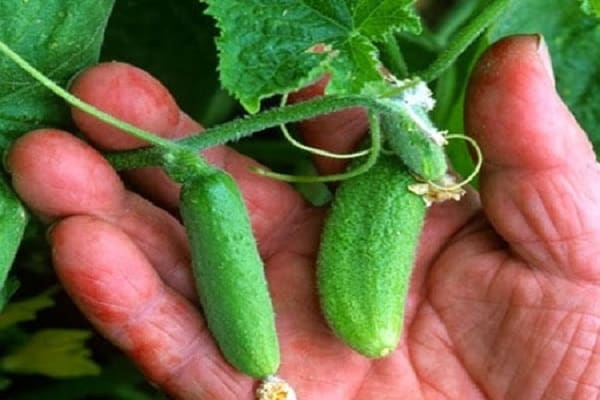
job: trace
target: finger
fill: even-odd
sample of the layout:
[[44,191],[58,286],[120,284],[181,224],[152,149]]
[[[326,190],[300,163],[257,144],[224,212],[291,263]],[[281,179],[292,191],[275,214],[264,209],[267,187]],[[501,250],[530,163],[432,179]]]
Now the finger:
[[[354,151],[366,134],[368,126],[366,110],[359,108],[351,108],[300,122],[298,128],[306,143],[310,146],[341,154],[350,153]],[[289,103],[296,103],[308,100],[323,95],[328,79],[324,78],[313,85],[289,95]],[[342,172],[348,161],[320,156],[316,156],[314,159],[320,174],[332,174]]]
[[[76,79],[71,88],[74,94],[104,111],[132,124],[168,138],[176,138],[200,131],[201,127],[180,110],[166,88],[144,71],[123,63],[106,63],[87,70]],[[251,173],[248,167],[258,165],[254,161],[226,147],[222,146],[203,152],[209,162],[224,169],[233,175],[239,185],[251,215],[252,224],[263,254],[271,254],[277,242],[276,237],[286,233],[285,227],[300,215],[306,206],[302,199],[289,185]],[[143,145],[140,141],[74,108],[72,115],[77,124],[91,141],[103,149],[127,149]],[[141,188],[145,194],[170,209],[176,209],[178,202],[179,187],[173,184],[164,174],[156,169],[150,170],[146,169],[130,176],[133,182]]]
[[13,186],[19,195],[32,210],[48,222],[75,215],[91,215],[110,223],[118,224],[137,244],[168,285],[180,291],[190,298],[196,298],[189,267],[189,255],[185,233],[182,226],[173,216],[133,193],[126,190],[118,176],[102,156],[88,145],[70,134],[56,130],[38,130],[25,135],[16,141],[10,149],[6,161],[11,173]]
[[75,216],[63,220],[54,227],[49,235],[52,248],[53,261],[58,275],[64,286],[82,311],[101,332],[134,360],[149,379],[177,398],[194,399],[216,398],[221,399],[236,399],[251,398],[252,381],[232,369],[221,357],[199,313],[194,306],[168,287],[164,285],[135,243],[115,225],[90,216]]
[[600,217],[600,191],[597,184],[600,174],[590,142],[556,92],[548,53],[541,38],[534,35],[508,38],[497,43],[484,54],[473,72],[466,100],[466,124],[468,132],[477,140],[483,151],[485,162],[481,178],[481,195],[485,212],[494,226],[515,251],[527,261],[540,268],[572,277],[587,279],[600,279],[600,269],[594,265],[600,246],[600,231],[596,222]]

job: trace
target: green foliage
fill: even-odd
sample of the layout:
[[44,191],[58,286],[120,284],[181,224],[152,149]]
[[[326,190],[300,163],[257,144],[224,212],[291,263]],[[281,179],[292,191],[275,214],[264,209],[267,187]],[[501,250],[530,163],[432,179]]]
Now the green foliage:
[[591,15],[594,15],[600,18],[600,0],[582,0],[582,9],[587,13]]
[[4,287],[7,277],[25,230],[28,219],[27,214],[20,201],[12,190],[0,171],[0,273],[0,313],[4,307],[5,298],[9,296],[8,289],[4,292]]
[[0,288],[0,314],[4,309],[9,300],[16,291],[20,284],[18,280],[14,278],[9,277],[2,288]]
[[5,371],[13,373],[40,374],[56,378],[64,378],[88,375],[97,375],[100,371],[100,367],[90,359],[91,351],[86,348],[84,343],[92,334],[88,331],[68,329],[45,329],[34,333],[25,344],[6,356],[0,359],[0,368]]
[[236,0],[205,0],[209,4],[208,13],[216,18],[221,34],[217,42],[219,51],[221,80],[224,87],[235,95],[250,112],[258,111],[261,99],[276,94],[284,94],[299,88],[328,71],[332,73],[332,81],[329,86],[329,93],[358,93],[366,82],[383,80],[375,42],[383,42],[387,33],[400,30],[415,32],[420,31],[420,24],[412,9],[413,0],[352,0],[348,1],[322,0],[301,1],[297,0],[244,1]]
[[[527,1],[513,1],[505,16],[499,20],[489,32],[488,36],[491,41],[513,33],[542,33],[551,52],[558,92],[574,113],[578,121],[590,136],[598,152],[600,148],[600,62],[600,20],[584,14],[578,4],[572,0],[556,0],[550,8],[546,0],[531,0]],[[598,2],[586,2],[591,8]]]
[[42,399],[75,400],[107,399],[114,400],[150,400],[167,399],[156,390],[149,389],[144,378],[130,362],[124,356],[116,355],[105,361],[100,375],[90,375],[67,379],[53,380],[40,383],[33,391],[11,392],[10,400],[37,400]]
[[[24,56],[55,81],[64,85],[77,71],[97,61],[105,27],[114,0],[1,0],[0,5],[0,39]],[[43,126],[64,127],[69,121],[67,109],[62,102],[33,80],[17,66],[5,57],[0,57],[0,69],[2,77],[0,81],[0,149],[4,149],[10,141],[29,130]]]
[[53,287],[36,296],[23,300],[11,302],[0,314],[0,330],[4,329],[22,322],[29,321],[35,319],[38,312],[42,310],[54,306],[54,301],[51,296],[57,291],[57,287]]

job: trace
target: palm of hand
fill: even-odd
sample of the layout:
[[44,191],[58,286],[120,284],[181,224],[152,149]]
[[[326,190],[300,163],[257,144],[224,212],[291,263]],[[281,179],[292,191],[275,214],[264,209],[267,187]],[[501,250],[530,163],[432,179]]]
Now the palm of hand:
[[[535,399],[551,396],[583,398],[597,389],[593,380],[596,353],[598,349],[598,319],[594,301],[600,294],[600,287],[580,284],[529,265],[511,251],[482,215],[477,215],[448,239],[449,245],[440,252],[433,248],[421,251],[423,258],[436,259],[429,265],[420,264],[415,276],[417,281],[422,279],[418,287],[412,287],[403,338],[397,351],[387,359],[369,360],[359,356],[333,337],[319,311],[315,290],[312,258],[285,252],[270,269],[282,271],[271,278],[272,286],[276,287],[275,300],[280,309],[280,325],[289,328],[281,333],[282,352],[288,356],[282,373],[297,380],[299,390],[305,398],[347,399],[387,398],[392,399],[444,398],[487,399]],[[430,226],[431,231],[452,231],[453,226]]]
[[[207,153],[207,158],[236,176],[252,215],[252,222],[263,255],[276,310],[282,357],[281,375],[292,383],[301,399],[412,399],[427,398],[482,399],[590,398],[600,393],[600,310],[600,273],[592,258],[600,244],[600,233],[593,225],[600,213],[600,194],[592,189],[600,173],[587,141],[554,92],[531,38],[521,37],[495,45],[472,78],[467,110],[467,126],[477,137],[487,159],[481,181],[481,200],[472,192],[464,202],[435,205],[428,214],[407,303],[404,336],[395,354],[375,362],[356,355],[332,335],[320,313],[315,285],[314,262],[324,212],[306,206],[288,186],[247,174],[246,168],[251,161],[220,147]],[[254,382],[234,371],[221,357],[195,307],[184,230],[170,214],[125,189],[116,174],[92,148],[56,130],[28,134],[13,147],[8,160],[16,190],[32,209],[48,219],[62,219],[50,233],[56,270],[69,293],[99,330],[129,355],[150,378],[177,399],[251,399]],[[133,123],[162,134],[176,136],[195,131],[199,127],[180,113],[163,87],[127,67],[109,64],[83,74],[72,87],[79,96]],[[177,188],[151,170],[130,175],[130,179],[168,209],[176,209]],[[140,144],[75,111],[75,120],[92,141],[105,148],[125,148]],[[331,116],[318,121],[319,130],[334,132],[342,118]],[[313,139],[326,147],[349,130]],[[579,156],[568,165],[565,147]],[[124,89],[127,78],[142,86]],[[146,119],[148,107],[155,111],[156,120]],[[105,90],[122,91],[106,100]],[[350,147],[352,138],[341,141]]]

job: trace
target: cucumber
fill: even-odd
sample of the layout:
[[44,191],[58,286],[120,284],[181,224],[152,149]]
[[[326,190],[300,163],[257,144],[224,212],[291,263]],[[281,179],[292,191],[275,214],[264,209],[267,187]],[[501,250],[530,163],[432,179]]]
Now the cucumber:
[[[448,166],[446,157],[444,147],[429,137],[412,119],[400,113],[394,114],[383,114],[381,118],[382,127],[382,131],[385,136],[386,142],[392,152],[399,156],[409,169],[423,179],[431,181],[436,181],[442,178],[448,172]],[[425,123],[435,132],[435,129],[429,119],[425,111],[413,108],[412,113],[418,116],[418,121]]]
[[335,334],[351,347],[367,357],[376,358],[390,354],[398,344],[401,332],[406,297],[416,250],[425,215],[425,203],[419,196],[408,191],[407,186],[416,181],[397,157],[381,154],[376,164],[366,173],[344,181],[337,190],[323,230],[317,263],[317,277],[321,307],[325,317]]
[[[15,193],[13,192],[5,178],[0,171],[0,272],[0,297],[2,297],[3,289],[5,285],[9,271],[11,267],[20,244],[28,221],[27,213]],[[0,311],[1,311],[3,304],[0,304]],[[3,303],[2,298],[0,298],[0,303]]]
[[190,243],[193,269],[201,305],[209,328],[228,362],[242,372],[253,377],[263,377],[276,373],[280,361],[278,340],[275,328],[274,314],[261,259],[258,253],[245,205],[234,180],[225,172],[218,170],[206,176],[192,177],[182,184],[180,212]]

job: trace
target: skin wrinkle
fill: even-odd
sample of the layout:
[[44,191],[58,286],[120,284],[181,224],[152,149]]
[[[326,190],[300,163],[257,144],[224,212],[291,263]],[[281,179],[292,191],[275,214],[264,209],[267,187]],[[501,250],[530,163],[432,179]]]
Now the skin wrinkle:
[[[537,352],[536,359],[532,362],[531,358],[527,359],[522,363],[519,363],[517,367],[512,372],[511,377],[506,386],[506,390],[504,393],[503,398],[514,398],[518,393],[512,393],[514,388],[519,386],[520,381],[523,381],[522,377],[527,377],[536,361],[539,359],[540,352]],[[525,339],[525,344],[524,342],[522,348],[531,348],[530,343],[536,335],[530,332]],[[504,346],[508,348],[520,347],[522,346],[514,346],[513,343],[521,342],[518,339],[515,334],[510,343],[512,344]],[[517,310],[511,310],[514,311],[519,311]]]
[[[600,370],[600,332],[596,332],[596,336],[595,343],[593,350],[589,357],[585,368],[583,372],[580,376],[580,384],[583,383],[583,376],[590,370],[595,367],[592,365],[595,355],[597,358],[595,369]],[[596,387],[597,391],[596,395],[600,395],[600,383],[598,383]],[[594,375],[594,370],[589,374]]]
[[371,366],[362,374],[363,378],[358,381],[360,382],[355,388],[353,391],[354,395],[350,398],[354,398],[358,400],[362,400],[359,396],[362,391],[363,391],[365,386],[368,382],[368,378],[371,374],[372,370],[372,366]]
[[[585,347],[574,341],[569,346],[569,352],[568,356],[577,360],[575,363],[571,360],[567,360],[561,363],[561,367],[567,371],[567,373],[560,376],[563,382],[562,386],[572,387],[571,395],[575,395],[577,391],[577,384],[582,382],[584,373],[590,364],[594,353],[594,345]],[[579,362],[584,356],[588,361],[585,366]],[[570,369],[574,368],[569,364],[575,364],[573,373],[569,374]],[[598,333],[594,331],[594,335],[596,342],[598,339]],[[580,339],[580,338],[575,331],[576,339]],[[586,316],[582,314],[582,319],[586,319]],[[577,353],[574,357],[573,353]],[[576,383],[573,385],[569,384],[571,383]],[[577,368],[580,366],[581,364],[581,368]]]
[[[464,366],[464,370],[471,378],[474,384],[484,393],[489,397],[489,391],[488,389],[482,380],[478,378],[476,374],[469,367],[469,363],[464,359],[459,358],[460,363]],[[452,336],[449,331],[449,338],[455,342],[459,343],[463,341],[463,338],[467,338],[471,333],[472,331],[476,331],[481,325],[474,324],[469,328],[464,330],[459,337],[452,339]],[[441,315],[440,311],[436,310],[432,302],[432,307],[437,314],[440,315],[440,319],[443,323],[444,320]],[[489,318],[488,321],[494,321],[494,318]]]
[[[502,310],[498,310],[502,315],[498,323],[496,323],[497,327],[494,331],[494,336],[492,337],[487,350],[489,355],[485,364],[485,376],[488,378],[498,375],[502,376],[502,370],[508,365],[509,367],[515,355],[506,350],[514,348],[518,339],[516,335],[510,335],[506,338],[506,330],[510,334],[509,325],[513,310],[507,301],[506,307]],[[497,380],[501,386],[504,386],[502,398],[511,398],[506,396],[510,388],[512,380],[516,378],[519,373],[520,365],[512,371],[512,374],[507,382]],[[500,348],[504,350],[499,354]]]
[[[570,349],[575,341],[577,329],[581,324],[584,316],[579,316],[579,320],[577,321],[575,331],[574,329],[571,335],[566,344],[565,350],[561,356],[560,355],[560,360],[557,364],[555,372],[548,381],[552,382],[557,381],[564,375],[560,374],[562,365],[564,364],[569,354]],[[539,398],[545,398],[551,388],[551,385],[548,385]],[[568,314],[563,320],[570,318]],[[557,324],[561,326],[561,323]]]
[[[533,334],[539,336],[540,334],[546,337],[546,339],[543,344],[539,346],[540,348],[538,352],[532,368],[527,368],[527,371],[536,370],[540,370],[534,366],[540,363],[545,365],[549,364],[541,358],[546,354],[556,354],[555,348],[549,351],[545,351],[545,347],[549,346],[552,343],[565,343],[565,340],[555,340],[553,334],[549,334],[546,332],[553,332],[558,331],[557,327],[542,327],[545,329],[541,329],[539,334],[537,333]],[[571,338],[568,338],[567,341],[571,342],[575,339],[574,336],[578,330],[577,331],[577,327],[572,330]],[[542,320],[538,325],[547,320],[547,316],[542,315],[538,318]],[[565,352],[568,354],[571,350],[569,345],[565,345]],[[561,368],[562,362],[558,364],[557,368]],[[569,314],[564,318],[568,318],[573,315]],[[549,382],[553,382],[553,379],[549,379]],[[579,323],[581,322],[581,318],[579,318]],[[520,387],[517,384],[516,387]],[[544,398],[541,395],[540,398]]]
[[[189,253],[182,226],[167,216],[167,212],[161,211],[160,219],[147,213],[142,216],[139,207],[145,207],[149,204],[135,193],[127,192],[122,207],[110,213],[105,213],[99,217],[105,221],[121,228],[143,252],[166,284],[176,290],[181,290],[187,298],[193,301],[197,301],[195,288],[191,279],[191,271]],[[163,245],[148,239],[156,236],[137,229],[137,222],[143,219],[148,220],[149,217],[164,224],[165,220],[172,221],[169,227],[179,232],[182,240],[180,246],[182,250],[174,252],[177,256],[173,259],[168,258],[168,262],[164,258],[164,254],[172,254],[173,252],[165,252]],[[159,233],[159,238],[164,232],[164,227]],[[157,231],[152,226],[151,231]],[[177,235],[168,235],[172,238]]]
[[[540,225],[537,221],[544,223],[552,218],[541,218],[538,211],[533,211],[521,215],[536,215],[534,219],[529,218],[528,222],[523,222],[523,226],[538,227],[537,232],[529,236],[536,239],[527,239],[523,238],[511,240],[511,244],[517,249],[531,249],[533,244],[540,244],[540,249],[534,252],[530,250],[525,252],[530,257],[539,265],[547,265],[551,263],[556,266],[555,271],[563,271],[558,265],[586,265],[593,261],[587,254],[581,255],[576,251],[563,253],[559,248],[578,249],[582,246],[572,246],[578,241],[583,244],[588,242],[587,238],[595,236],[597,229],[594,225],[590,231],[585,231],[582,226],[589,224],[590,220],[582,217],[571,219],[566,228],[555,223],[552,227]],[[547,184],[555,187],[548,190],[547,186],[541,189],[535,186],[526,189],[529,193],[524,202],[527,206],[514,206],[521,209],[532,209],[531,203],[539,204],[544,210],[544,214],[548,216],[556,215],[561,208],[571,210],[567,215],[581,215],[581,207],[575,205],[575,200],[566,202],[556,203],[554,197],[541,194],[546,192],[555,193],[563,193],[562,186],[567,185],[566,192],[572,190],[571,179],[565,178],[559,183],[556,179],[548,181]],[[572,233],[559,231],[569,229]],[[547,257],[551,254],[553,255],[552,260]],[[556,246],[562,242],[563,246]]]
[[[131,343],[130,338],[127,332],[127,328],[141,321],[149,314],[156,309],[159,304],[163,302],[164,291],[160,290],[154,294],[150,300],[144,303],[143,307],[139,308],[131,308],[132,312],[129,313],[129,318],[125,321],[119,324],[121,326],[112,326],[111,332],[110,336],[114,338],[117,343]],[[132,349],[126,348],[127,351]],[[127,340],[123,340],[124,337]]]
[[[170,387],[172,381],[176,380],[180,377],[181,373],[193,369],[189,366],[192,361],[195,361],[195,357],[201,353],[201,348],[202,336],[207,336],[207,330],[194,332],[194,335],[191,341],[182,352],[184,355],[183,359],[175,366],[170,368],[165,376],[159,382],[155,382],[160,386],[166,388]],[[195,351],[197,346],[197,351]]]
[[[220,385],[218,386],[218,390],[211,390],[211,394],[216,396],[208,399],[220,400],[223,398],[223,394],[226,393],[231,395],[230,399],[236,399],[240,398],[240,394],[249,394],[250,390],[245,388],[248,384],[246,380],[241,380],[237,377],[231,375],[235,374],[228,369],[223,368],[222,363],[215,359],[210,361],[205,367],[208,368],[206,372],[216,376]],[[199,400],[204,400],[204,398],[200,396]],[[248,380],[250,378],[244,378]]]
[[[562,376],[568,382],[572,382],[576,383],[573,391],[575,396],[578,392],[578,388],[581,384],[584,388],[587,385],[583,381],[583,376],[590,365],[592,361],[594,355],[599,353],[599,350],[596,350],[593,348],[598,346],[600,333],[595,330],[594,332],[595,341],[595,345],[592,346],[592,348],[586,348],[581,346],[577,344],[573,344],[570,346],[570,350],[576,350],[578,349],[589,355],[587,359],[588,360],[586,364],[579,373],[576,373],[576,376],[572,377],[568,376]],[[600,394],[600,390],[596,390],[596,395]],[[597,386],[596,389],[600,389],[600,386]],[[580,357],[575,357],[579,361]],[[584,315],[581,317],[585,318],[586,316]],[[581,364],[578,361],[577,364]]]
[[[554,206],[550,200],[555,200],[553,194],[557,192],[551,187],[545,186],[541,188],[536,185],[531,187],[524,193],[520,210],[524,210],[524,214],[527,225],[531,227],[534,232],[531,236],[543,240],[550,237],[560,238],[560,228],[556,222],[550,219],[550,216],[555,215],[552,209]],[[559,260],[555,260],[555,265]],[[554,255],[555,259],[558,256]]]
[[[450,341],[450,335],[446,328],[446,338],[436,332],[430,333],[436,338],[438,342],[442,344],[449,354],[453,354],[454,358],[463,368],[464,373],[468,375],[472,382],[473,386],[475,386],[483,398],[483,389],[479,385],[474,377],[466,366],[465,361],[455,352],[455,348]],[[417,343],[423,347],[430,349],[432,351],[438,351],[438,349],[432,346],[430,347],[427,341],[419,340],[419,335],[411,335],[412,329],[409,328],[410,341]],[[410,360],[410,364],[413,366],[413,370],[417,376],[423,377],[423,374],[419,373],[420,368],[418,367],[418,363],[415,361],[416,357],[415,353],[409,351],[408,356]],[[432,312],[430,314],[440,321],[442,321],[441,317],[431,303],[431,301],[428,301],[429,308]],[[440,391],[433,385],[433,389],[438,393]],[[421,393],[425,393],[421,384]],[[445,326],[442,322],[442,325],[445,329]]]

